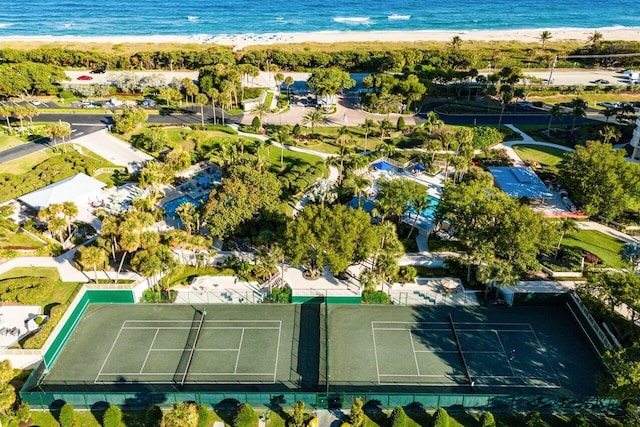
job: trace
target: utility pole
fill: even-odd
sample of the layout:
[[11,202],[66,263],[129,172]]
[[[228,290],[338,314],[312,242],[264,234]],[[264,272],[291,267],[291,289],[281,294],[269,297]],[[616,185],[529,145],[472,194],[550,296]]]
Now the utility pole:
[[552,81],[553,72],[557,64],[558,57],[557,54],[554,58],[551,69],[548,81],[548,86],[551,85]]

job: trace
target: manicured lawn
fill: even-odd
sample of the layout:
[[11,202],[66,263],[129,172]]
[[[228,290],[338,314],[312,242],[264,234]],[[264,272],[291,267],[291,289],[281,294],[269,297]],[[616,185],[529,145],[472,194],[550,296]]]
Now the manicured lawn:
[[555,166],[560,163],[568,152],[567,151],[552,147],[541,146],[529,144],[519,144],[512,147],[518,156],[524,161],[536,162],[543,166]]
[[26,173],[32,169],[32,168],[55,155],[51,149],[48,149],[36,152],[15,160],[13,160],[3,164],[1,170],[3,174],[21,175]]
[[29,235],[23,232],[14,232],[4,227],[0,227],[0,249],[11,248],[17,247],[27,249],[36,249],[44,245],[33,238]]
[[14,136],[8,135],[0,135],[0,151],[19,145],[23,143],[20,139]]
[[563,246],[578,248],[593,253],[602,260],[603,266],[615,268],[624,268],[629,266],[621,257],[620,254],[624,243],[616,238],[609,236],[598,231],[590,230],[581,230],[567,234],[562,241]]
[[1,280],[19,277],[37,277],[48,278],[51,280],[60,280],[60,276],[58,272],[57,268],[51,267],[16,267],[0,275],[0,280]]
[[73,282],[61,282],[59,273],[57,269],[53,267],[18,267],[8,271],[0,276],[0,280],[13,278],[26,277],[39,277],[46,278],[58,282],[53,288],[52,292],[48,294],[42,294],[41,299],[38,303],[44,308],[49,305],[56,304],[63,304],[73,296],[80,288],[81,284]]

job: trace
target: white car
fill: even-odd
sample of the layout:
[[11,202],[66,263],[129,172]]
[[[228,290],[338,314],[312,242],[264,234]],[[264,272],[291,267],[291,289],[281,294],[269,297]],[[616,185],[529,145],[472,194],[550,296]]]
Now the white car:
[[30,103],[35,106],[41,105],[42,104],[39,100],[35,99],[33,100],[31,100]]

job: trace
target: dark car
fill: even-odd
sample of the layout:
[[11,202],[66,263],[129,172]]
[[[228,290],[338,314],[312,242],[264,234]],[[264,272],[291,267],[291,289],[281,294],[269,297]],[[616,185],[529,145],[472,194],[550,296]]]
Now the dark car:
[[606,85],[611,83],[607,80],[603,79],[598,79],[591,82],[592,83],[597,84],[601,84]]
[[99,67],[89,72],[92,74],[104,74],[106,72],[105,68],[101,67]]

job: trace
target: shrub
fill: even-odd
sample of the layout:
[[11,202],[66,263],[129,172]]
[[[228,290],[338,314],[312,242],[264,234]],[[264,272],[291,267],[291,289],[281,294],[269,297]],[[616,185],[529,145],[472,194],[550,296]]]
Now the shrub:
[[233,419],[232,424],[233,427],[254,427],[258,425],[259,420],[258,416],[250,405],[245,403],[238,406],[236,414]]
[[202,404],[198,405],[198,427],[209,427],[210,422],[212,417],[211,416],[211,412],[207,407],[206,405]]
[[61,91],[58,96],[61,98],[66,100],[74,98],[76,96],[70,91]]
[[401,406],[398,406],[392,411],[391,416],[391,427],[406,427],[407,425],[407,416],[404,410]]
[[380,291],[364,291],[362,296],[363,298],[363,302],[369,304],[388,304],[390,301],[389,295],[387,293]]
[[434,413],[433,418],[433,423],[434,427],[448,427],[449,425],[450,418],[448,413],[447,412],[444,408],[438,408],[436,412]]
[[255,116],[254,117],[252,121],[252,127],[256,130],[262,129],[261,128],[261,122],[259,117]]
[[122,419],[122,414],[121,409],[114,405],[110,405],[103,415],[102,423],[103,427],[118,427]]
[[75,417],[74,407],[69,403],[65,403],[62,407],[59,414],[59,422],[61,427],[69,427],[73,426],[74,421]]
[[595,425],[585,416],[586,415],[581,414],[576,414],[571,418],[570,423],[571,427],[591,427]]
[[496,423],[493,414],[490,412],[486,412],[481,415],[479,420],[480,424],[481,427],[495,427]]
[[43,324],[37,332],[26,339],[22,345],[22,348],[27,349],[36,349],[42,347],[53,329],[58,323],[68,307],[68,304],[59,304],[54,306],[50,309],[48,321]]
[[160,425],[163,415],[161,408],[157,405],[153,405],[148,408],[145,415],[145,425],[148,427],[157,427]]
[[397,131],[403,131],[406,127],[405,121],[403,117],[401,116],[400,116],[397,121],[396,128]]
[[0,281],[0,301],[15,302],[30,305],[39,305],[41,301],[52,293],[54,288],[54,281],[46,278],[28,277],[20,277],[18,278],[8,279]]
[[499,143],[503,141],[504,135],[500,131],[493,127],[483,126],[477,126],[472,128],[473,134],[473,138],[472,143],[473,147],[477,149],[481,149],[486,148]]
[[282,286],[284,287],[273,288],[269,299],[273,302],[278,303],[291,303],[292,297],[292,293],[291,289],[287,286]]
[[550,425],[542,419],[541,414],[539,411],[532,411],[525,416],[525,426],[528,427],[549,427]]

